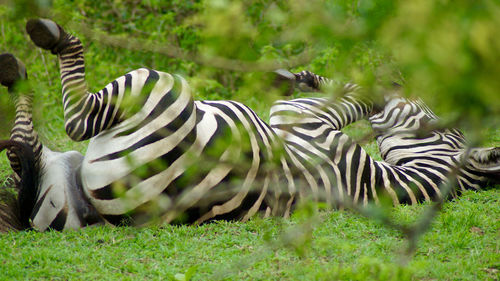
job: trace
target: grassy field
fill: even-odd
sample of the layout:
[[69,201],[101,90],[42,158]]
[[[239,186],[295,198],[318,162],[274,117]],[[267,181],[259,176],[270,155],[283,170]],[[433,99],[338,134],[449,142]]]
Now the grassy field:
[[[407,243],[402,234],[377,222],[346,211],[327,211],[306,215],[301,211],[289,220],[277,218],[267,219],[255,218],[246,223],[236,222],[220,222],[197,226],[154,226],[141,228],[123,227],[94,227],[76,231],[38,233],[33,231],[0,234],[0,279],[6,280],[46,279],[79,280],[99,279],[148,280],[152,279],[173,280],[214,280],[218,279],[281,280],[450,280],[498,280],[500,267],[500,190],[494,189],[480,192],[469,192],[455,201],[447,203],[443,211],[434,221],[430,230],[422,236],[415,254],[410,260],[405,254]],[[414,222],[429,205],[400,206],[389,211],[395,221]],[[366,123],[360,123],[345,130],[353,137],[359,137],[367,132]],[[363,146],[374,155],[377,151],[375,143],[371,142]],[[2,172],[8,171],[4,155],[2,155]],[[491,134],[494,143],[499,134]]]
[[[497,189],[478,193],[471,192],[457,200],[446,205],[444,210],[434,222],[431,230],[422,237],[416,254],[407,264],[403,264],[406,243],[400,234],[372,221],[347,212],[323,212],[306,220],[296,217],[290,220],[278,219],[253,219],[246,223],[234,222],[224,222],[212,223],[201,226],[172,226],[137,228],[94,227],[76,231],[38,233],[34,231],[0,234],[0,277],[4,280],[46,279],[109,280],[117,279],[128,280],[210,280],[219,279],[284,280],[288,279],[303,280],[498,280],[500,265],[500,198],[500,193]],[[409,221],[420,214],[426,206],[401,206],[393,210],[394,219]],[[313,232],[307,232],[303,224],[314,221]]]
[[[405,255],[407,243],[402,234],[377,222],[347,211],[327,211],[309,214],[305,208],[288,220],[276,218],[268,219],[255,218],[246,223],[234,222],[219,222],[196,226],[154,226],[141,228],[119,227],[95,227],[74,231],[37,233],[33,231],[0,233],[0,280],[46,279],[57,280],[115,280],[212,280],[216,279],[283,280],[496,280],[500,280],[500,188],[478,192],[468,192],[458,199],[444,205],[444,209],[434,221],[430,230],[422,236],[415,254],[411,259]],[[271,102],[278,97],[255,92],[244,83],[247,74],[201,67],[189,61],[169,58],[157,53],[133,51],[104,45],[75,31],[85,44],[87,70],[91,91],[97,90],[116,77],[136,68],[144,66],[185,75],[194,87],[193,93],[197,99],[235,99],[251,106],[265,119]],[[34,97],[34,121],[43,141],[52,149],[85,151],[86,142],[73,143],[64,132],[58,67],[56,57],[33,47],[24,30],[26,19],[41,11],[20,11],[18,6],[11,7],[0,5],[0,52],[12,52],[26,63]],[[114,7],[108,7],[112,1],[77,0],[73,1],[54,0],[53,15],[60,22],[68,23],[86,19],[96,27],[112,34],[140,37],[162,44],[173,39],[180,48],[192,50],[199,40],[189,27],[180,23],[179,15],[186,16],[199,8],[196,1],[172,1],[172,6],[161,10],[129,9],[134,1],[118,1]],[[8,138],[13,116],[12,103],[6,90],[0,88],[0,139]],[[391,215],[396,221],[414,222],[429,205],[399,206],[390,210]],[[326,64],[346,63],[331,58],[339,54],[339,49],[332,48],[305,68],[322,73]],[[356,48],[364,55],[354,62],[369,70],[380,60],[368,44]],[[484,129],[484,145],[500,147],[500,131],[497,126]],[[356,139],[370,132],[365,121],[345,129],[347,133]],[[4,152],[0,156],[0,186],[4,185],[11,171]],[[364,148],[374,157],[379,159],[374,141],[364,144]]]

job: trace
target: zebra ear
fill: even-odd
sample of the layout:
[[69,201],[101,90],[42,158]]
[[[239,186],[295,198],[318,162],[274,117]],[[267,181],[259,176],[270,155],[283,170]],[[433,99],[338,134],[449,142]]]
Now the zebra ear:
[[469,158],[467,162],[468,166],[480,172],[485,173],[488,178],[490,178],[496,182],[500,182],[500,147],[494,147],[490,148],[476,148],[471,150],[469,154]]
[[274,76],[275,75],[274,79],[273,84],[274,87],[278,88],[283,95],[288,96],[292,95],[293,92],[295,87],[295,82],[296,78],[294,74],[287,70],[283,69],[278,69],[273,72]]

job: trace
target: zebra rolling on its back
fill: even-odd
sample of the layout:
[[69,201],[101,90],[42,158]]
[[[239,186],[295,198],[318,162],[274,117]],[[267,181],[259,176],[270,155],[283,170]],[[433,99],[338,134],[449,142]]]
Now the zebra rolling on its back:
[[[301,99],[277,102],[272,108],[270,125],[266,124],[250,109],[244,105],[233,101],[193,101],[189,87],[182,77],[148,69],[135,70],[115,80],[97,93],[89,93],[86,87],[82,44],[50,20],[30,20],[27,25],[27,30],[35,44],[58,55],[60,62],[66,132],[73,140],[91,139],[85,157],[76,152],[56,153],[43,146],[40,154],[35,154],[34,164],[41,174],[37,186],[23,186],[20,197],[34,198],[25,207],[31,215],[23,221],[38,230],[74,228],[102,222],[141,224],[159,216],[162,222],[172,222],[181,217],[183,221],[200,223],[212,219],[247,219],[258,212],[268,215],[288,216],[298,200],[310,198],[338,205],[346,199],[366,204],[371,199],[377,201],[381,194],[388,194],[396,204],[405,202],[412,203],[425,199],[429,200],[439,196],[439,188],[451,169],[444,171],[440,177],[427,176],[430,172],[428,167],[418,165],[406,167],[374,160],[358,145],[340,131],[343,126],[366,117],[372,110],[371,103],[352,94],[335,103],[325,99]],[[28,132],[15,141],[29,144],[34,149],[40,146],[39,141],[31,144],[34,132]],[[123,107],[131,97],[141,105],[137,110]],[[31,125],[17,119],[13,131]],[[22,171],[14,167],[23,184]],[[304,75],[296,74],[295,78],[298,83]],[[11,62],[14,70],[20,64]],[[493,164],[498,166],[498,159],[492,159]]]

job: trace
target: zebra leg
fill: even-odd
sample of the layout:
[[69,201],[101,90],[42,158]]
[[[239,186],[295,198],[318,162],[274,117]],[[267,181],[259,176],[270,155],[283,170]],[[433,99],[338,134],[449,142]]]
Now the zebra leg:
[[499,182],[500,172],[500,147],[484,148],[467,148],[467,142],[463,134],[457,129],[440,127],[439,119],[421,99],[412,100],[394,95],[388,99],[382,111],[370,117],[369,121],[376,134],[380,153],[385,162],[395,166],[408,168],[429,167],[422,173],[428,178],[440,178],[444,180],[456,181],[458,188],[451,191],[454,197],[458,192],[470,189],[477,190],[488,186],[488,182]]
[[32,19],[27,22],[26,29],[32,40],[37,46],[47,50],[51,50],[53,54],[56,54],[67,46],[70,40],[70,36],[58,25],[54,22],[50,20],[46,19]]
[[[476,148],[471,150],[469,154],[469,158],[465,159],[466,165],[470,170],[478,172],[489,181],[489,184],[500,184],[500,147],[491,147],[489,148]],[[467,153],[464,153],[464,156],[467,156]]]
[[[42,149],[42,145],[39,140],[37,132],[34,129],[32,121],[32,110],[31,97],[28,95],[17,93],[15,88],[16,83],[27,78],[26,70],[24,64],[11,54],[5,53],[0,55],[0,83],[5,86],[7,86],[10,93],[14,95],[16,106],[15,124],[11,132],[10,140],[19,142],[25,144],[31,148],[35,157],[35,163],[39,163]],[[8,149],[7,154],[11,166],[15,173],[15,180],[18,184],[21,174],[21,165],[16,153]]]
[[288,101],[281,100],[276,102],[271,108],[270,117],[270,124],[273,129],[281,131],[281,135],[287,131],[300,127],[306,130],[313,130],[327,125],[330,129],[336,130],[340,130],[344,127],[352,123],[367,117],[372,109],[372,102],[359,96],[354,93],[350,93],[335,102],[322,98],[301,98]]
[[83,51],[83,46],[78,38],[69,34],[61,27],[53,21],[46,19],[32,19],[27,22],[26,29],[32,41],[39,47],[50,51],[58,56],[60,65],[65,123],[65,128],[68,135],[74,140],[79,141],[91,138],[99,133],[117,123],[121,118],[121,113],[115,105],[117,97],[124,93],[117,93],[116,80],[106,88],[95,94],[87,92],[87,84],[85,80],[85,69]]
[[[154,115],[159,112],[146,112],[152,107],[146,106],[147,102],[152,106],[158,102],[166,107],[172,102],[183,96],[182,101],[187,101],[190,105],[194,106],[190,90],[185,80],[178,76],[143,68],[131,72],[118,78],[96,93],[92,93],[87,90],[87,84],[85,80],[85,68],[83,50],[83,46],[78,38],[65,32],[61,27],[52,21],[44,19],[35,19],[28,21],[26,29],[34,43],[38,46],[51,51],[58,56],[61,76],[63,105],[66,131],[69,137],[76,141],[89,139],[123,121],[134,122],[150,113]],[[137,117],[134,121],[129,120],[133,114]]]
[[[348,125],[358,120],[367,118],[373,108],[373,102],[356,92],[359,88],[357,85],[348,83],[343,87],[343,96],[339,99],[335,101],[323,98],[301,98],[288,101],[277,101],[271,109],[271,115],[270,122],[271,126],[282,133],[285,133],[293,127],[301,127],[305,129],[316,128],[326,125],[335,130],[339,130]],[[309,92],[314,91],[319,91],[324,87],[333,84],[332,80],[315,74],[306,70],[295,74],[285,70],[278,70],[274,73],[283,80],[289,81],[301,91]]]
[[284,95],[289,96],[293,93],[294,87],[303,92],[315,92],[320,91],[322,87],[330,85],[334,82],[331,79],[318,75],[306,70],[298,73],[293,73],[287,70],[283,69],[278,69],[273,72],[275,76],[274,82],[274,86],[278,87],[284,90]]
[[0,84],[4,86],[8,87],[9,91],[13,91],[13,86],[17,81],[26,79],[27,75],[26,70],[24,64],[20,61],[13,55],[9,53],[0,54]]

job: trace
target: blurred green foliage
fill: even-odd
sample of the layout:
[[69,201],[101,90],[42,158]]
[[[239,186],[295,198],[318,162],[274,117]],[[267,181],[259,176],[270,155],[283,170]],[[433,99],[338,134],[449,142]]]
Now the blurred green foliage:
[[[0,52],[11,52],[26,63],[34,98],[34,120],[43,140],[53,148],[60,150],[76,149],[82,152],[87,144],[70,142],[64,131],[57,60],[50,54],[35,47],[23,29],[28,18],[37,17],[51,18],[82,39],[86,53],[87,77],[91,91],[99,90],[113,79],[136,68],[145,67],[181,74],[188,79],[196,99],[231,99],[241,101],[255,110],[263,119],[267,119],[269,108],[273,101],[282,97],[269,84],[269,75],[261,69],[286,68],[296,72],[306,69],[334,79],[337,83],[354,82],[361,84],[369,95],[381,97],[392,80],[404,84],[404,95],[420,97],[441,116],[448,126],[455,126],[465,130],[473,145],[500,145],[498,129],[500,109],[500,33],[500,5],[492,0],[470,1],[422,0],[399,1],[349,0],[330,1],[310,0],[265,0],[159,1],[119,0],[107,1],[85,0],[0,0]],[[0,139],[8,138],[13,116],[12,102],[5,88],[0,88]],[[154,51],[161,47],[173,51],[167,53]],[[94,34],[104,34],[106,41]],[[115,37],[121,39],[112,44]]]
[[[111,1],[81,0],[68,1],[58,0],[2,0],[0,8],[1,25],[0,52],[10,51],[26,62],[34,84],[37,97],[43,97],[45,105],[58,104],[58,76],[54,58],[34,48],[23,30],[26,19],[32,17],[50,17],[81,37],[87,49],[86,56],[91,88],[97,90],[116,77],[130,70],[143,66],[182,74],[190,78],[196,97],[202,99],[236,99],[253,106],[264,118],[271,102],[280,97],[260,82],[263,76],[250,68],[245,71],[233,71],[229,65],[215,67],[208,61],[197,63],[183,57],[170,57],[150,51],[149,46],[170,46],[194,57],[229,59],[227,63],[272,61],[295,71],[306,69],[331,78],[340,83],[351,81],[361,84],[373,95],[381,95],[388,84],[393,81],[404,84],[405,94],[422,98],[450,124],[471,130],[475,136],[481,134],[480,128],[498,126],[500,107],[500,67],[498,63],[500,54],[500,5],[493,0],[472,1],[439,1],[427,0],[393,1],[356,0],[328,1],[313,0],[307,1],[266,0],[160,1],[117,0]],[[127,50],[127,43],[120,48],[108,46],[85,36],[84,28],[144,41],[144,51]],[[308,60],[294,63],[293,57],[308,54]],[[42,110],[42,115],[53,119],[60,115]],[[0,101],[2,109],[7,108],[6,101],[3,97]],[[2,119],[12,118],[7,114],[1,114]],[[4,137],[7,131],[3,128],[0,132]],[[55,120],[44,120],[49,123]]]

